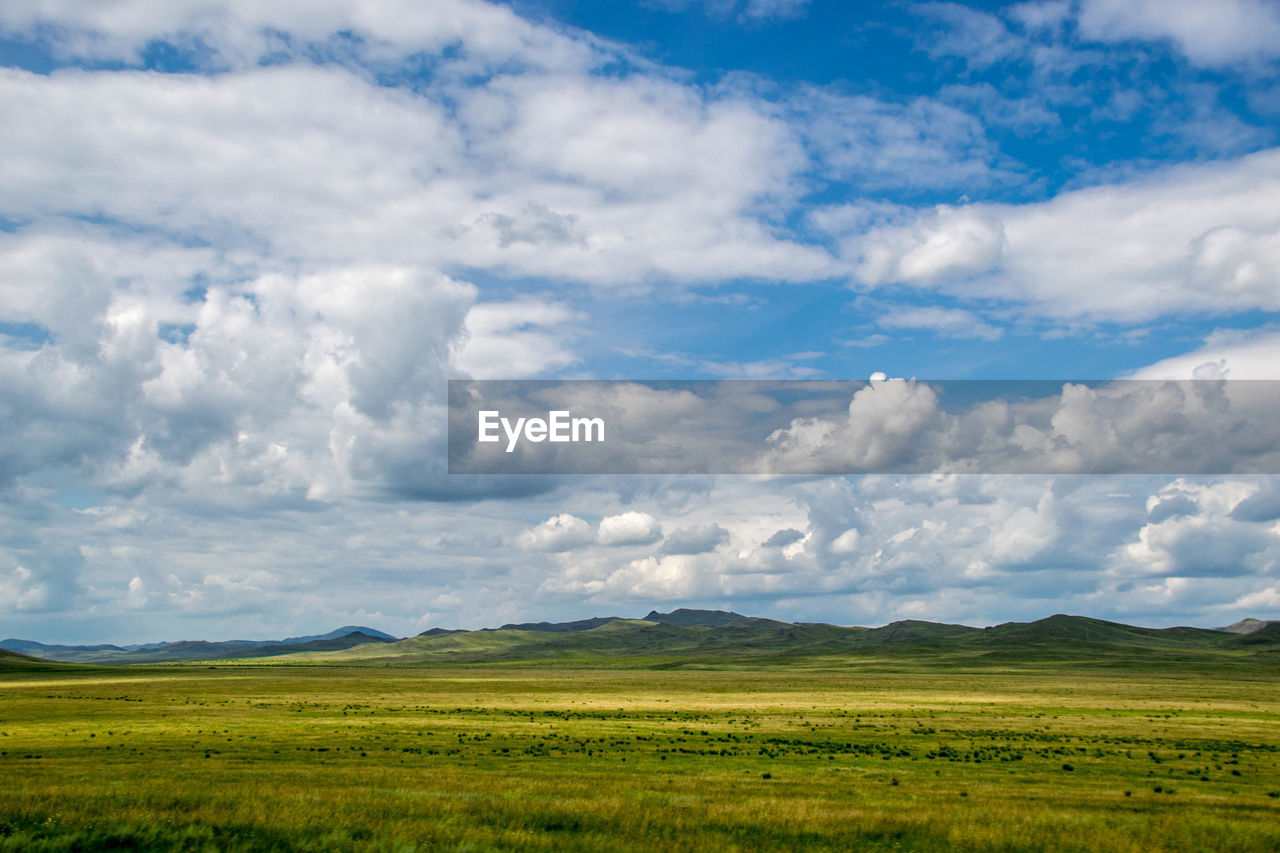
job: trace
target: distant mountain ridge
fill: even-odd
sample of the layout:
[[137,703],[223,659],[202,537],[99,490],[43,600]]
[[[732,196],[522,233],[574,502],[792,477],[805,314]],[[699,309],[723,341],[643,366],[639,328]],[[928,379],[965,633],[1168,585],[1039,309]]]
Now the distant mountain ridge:
[[265,641],[179,641],[118,646],[109,644],[81,645],[48,644],[18,639],[0,640],[0,649],[40,660],[85,663],[150,663],[213,659],[276,656],[301,652],[338,650],[364,644],[394,642],[397,638],[378,630],[362,626],[345,626],[324,634]]
[[[652,609],[641,621],[660,623],[681,626],[719,627],[732,624],[792,624],[764,618],[744,616],[730,611],[702,610],[680,608],[667,613],[662,613]],[[546,622],[505,624],[495,630],[520,630],[559,633],[594,629],[615,621],[635,621],[622,617],[610,616],[585,619],[559,623]]]
[[1280,666],[1280,623],[1248,634],[1189,627],[1154,629],[1059,613],[1033,622],[1012,622],[983,628],[906,619],[876,628],[786,622],[721,611],[679,609],[666,614],[654,610],[641,619],[599,617],[562,623],[508,623],[497,629],[452,632],[437,628],[405,640],[323,654],[292,654],[287,660],[410,666],[438,663],[547,663],[576,661],[583,665],[635,666],[733,665],[751,661],[782,663],[795,660],[891,660],[899,662],[948,660],[963,666],[1072,661],[1118,665],[1133,661],[1164,662],[1177,666],[1198,662],[1214,665],[1244,660]]
[[271,641],[186,641],[126,647],[109,645],[55,646],[21,640],[0,640],[0,648],[33,659],[99,664],[121,664],[264,658],[341,663],[372,662],[410,664],[555,660],[664,659],[672,665],[703,660],[776,660],[877,655],[928,657],[942,655],[974,661],[1162,656],[1182,660],[1246,655],[1280,663],[1280,621],[1247,619],[1221,630],[1187,627],[1146,628],[1061,613],[1032,622],[1011,622],[984,628],[906,619],[876,628],[838,626],[824,623],[795,623],[723,611],[680,608],[667,613],[652,610],[640,620],[609,616],[561,622],[506,623],[500,627],[471,630],[434,628],[403,640],[363,626],[347,626],[322,634]]
[[400,639],[392,635],[366,626],[346,625],[323,634],[287,638],[282,641],[266,641],[270,642],[277,642],[285,644],[302,643],[334,639],[346,636],[352,633],[357,632],[368,636],[390,640]]
[[1268,627],[1272,625],[1280,624],[1280,620],[1261,620],[1253,618],[1244,618],[1228,626],[1212,629],[1219,631],[1241,634],[1248,634]]

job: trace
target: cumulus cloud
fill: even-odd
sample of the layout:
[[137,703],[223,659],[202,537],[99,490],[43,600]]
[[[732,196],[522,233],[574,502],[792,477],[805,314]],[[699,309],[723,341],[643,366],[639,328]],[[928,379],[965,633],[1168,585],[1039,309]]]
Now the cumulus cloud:
[[521,533],[518,540],[520,547],[530,550],[555,552],[566,551],[581,547],[591,542],[594,537],[590,524],[583,519],[566,513],[552,517],[536,526]]
[[[516,490],[513,484],[446,483],[439,455],[442,379],[449,374],[524,376],[572,365],[574,327],[585,319],[558,298],[478,299],[478,288],[440,272],[445,267],[483,268],[507,275],[550,276],[602,286],[641,286],[659,274],[677,279],[758,275],[807,278],[831,266],[826,252],[780,239],[756,217],[761,199],[787,195],[801,150],[784,125],[736,96],[714,97],[660,77],[592,78],[589,73],[612,49],[527,24],[504,8],[462,3],[449,21],[411,11],[399,27],[380,10],[355,4],[301,20],[236,2],[162,11],[126,2],[108,16],[72,16],[71,6],[11,4],[1,18],[13,34],[53,33],[67,55],[126,61],[154,38],[192,39],[217,53],[219,74],[63,69],[47,75],[0,69],[0,104],[28,118],[0,129],[7,191],[0,212],[14,226],[0,233],[0,317],[25,329],[24,337],[4,336],[0,376],[12,414],[0,484],[48,467],[74,470],[113,490],[135,492],[162,481],[328,500],[380,492],[423,499]],[[373,84],[365,68],[298,60],[261,66],[252,57],[264,27],[322,40],[350,26],[367,50],[427,49],[463,38],[467,57],[519,61],[511,72],[469,88],[445,72],[425,91]]]
[[1081,34],[1088,38],[1111,42],[1131,39],[1152,41],[1169,40],[1189,59],[1197,64],[1215,66],[1280,57],[1280,12],[1275,3],[1264,0],[1217,0],[1210,4],[1196,0],[1082,0],[1077,19]]
[[850,554],[856,552],[861,534],[859,530],[855,528],[851,528],[838,535],[830,544],[830,549],[833,554]]
[[[1048,607],[1142,623],[1185,624],[1191,614],[1229,613],[1279,563],[1280,537],[1273,523],[1230,518],[1232,509],[1265,486],[1261,478],[1227,479],[949,477],[871,477],[798,483],[784,490],[775,485],[773,496],[784,492],[805,514],[791,526],[736,539],[761,543],[741,550],[723,548],[697,555],[641,556],[621,565],[610,559],[573,559],[549,575],[540,588],[540,595],[584,597],[596,607],[624,607],[638,602],[718,602],[742,597],[774,601],[779,616],[786,601],[796,612],[845,624],[881,624],[894,618],[944,618],[991,625],[987,615],[1012,596],[1028,617],[1041,617]],[[727,484],[716,494],[721,519],[731,527],[756,515],[753,489]],[[769,542],[770,531],[786,530],[787,547]],[[1182,511],[1161,517],[1161,507],[1185,499]]]
[[[878,477],[774,485],[770,497],[787,496],[804,514],[789,526],[770,525],[754,535],[735,534],[735,540],[761,543],[741,550],[723,548],[697,555],[644,556],[620,565],[615,560],[576,558],[550,573],[540,588],[540,595],[583,597],[593,606],[625,608],[638,602],[699,603],[710,606],[739,597],[774,601],[772,614],[827,619],[844,624],[881,624],[894,618],[943,618],[983,625],[1012,598],[1026,617],[1037,618],[1050,608],[1145,623],[1174,624],[1217,619],[1218,613],[1240,614],[1238,601],[1259,589],[1258,577],[1277,566],[1279,540],[1273,523],[1229,519],[1233,503],[1257,493],[1267,481],[1258,479],[1154,480],[1149,478],[933,477]],[[757,490],[726,481],[714,495],[721,519],[729,526],[760,530]],[[785,549],[767,543],[771,531],[794,530]],[[1184,510],[1160,519],[1161,507],[1186,498]],[[1212,547],[1196,546],[1197,534],[1223,546],[1215,559]],[[1150,552],[1139,549],[1144,528]]]
[[69,548],[63,543],[50,542],[31,548],[0,548],[0,611],[13,615],[28,613],[58,612],[72,604],[80,596],[82,583],[80,576],[85,563],[84,556],[78,548]]
[[762,543],[762,548],[784,548],[802,540],[805,536],[805,532],[792,528],[778,530]]
[[1217,378],[1252,380],[1280,380],[1280,332],[1268,329],[1245,332],[1230,331],[1212,334],[1200,348],[1186,354],[1165,359],[1127,374],[1129,378],[1162,380],[1166,379]]
[[133,0],[87,9],[73,0],[16,0],[0,9],[0,28],[17,35],[41,34],[50,38],[60,56],[140,64],[144,49],[156,39],[169,41],[218,67],[243,67],[273,56],[306,57],[308,49],[325,48],[340,55],[351,50],[371,59],[388,59],[419,51],[435,52],[461,41],[480,62],[503,62],[515,57],[542,66],[582,65],[594,59],[592,47],[525,21],[504,6],[470,0],[443,0],[428,9],[412,1],[332,3],[317,7],[284,3],[267,6],[245,0],[167,4]]
[[358,70],[297,63],[209,76],[65,70],[42,76],[6,68],[0,75],[0,102],[31,120],[0,132],[10,156],[4,215],[19,223],[50,214],[106,218],[189,241],[214,241],[235,260],[263,265],[262,253],[299,259],[308,267],[361,260],[439,267],[454,264],[610,286],[639,286],[658,274],[685,281],[762,275],[797,281],[829,272],[831,258],[818,249],[776,236],[757,217],[757,205],[771,198],[788,198],[803,152],[785,125],[732,93],[718,99],[661,79],[529,74],[500,77],[473,89],[444,82],[422,94],[373,84]]
[[520,378],[544,373],[549,370],[571,364],[576,358],[566,345],[571,325],[577,315],[572,309],[556,301],[525,298],[510,302],[481,303],[471,308],[464,323],[465,341],[454,357],[454,363],[469,376],[480,379],[491,378]]
[[[33,439],[15,449],[14,474],[70,463],[105,484],[138,489],[159,477],[199,484],[237,485],[273,493],[304,492],[317,499],[331,499],[362,483],[378,487],[399,475],[385,458],[415,451],[424,465],[442,443],[443,385],[452,344],[459,339],[475,289],[442,276],[397,268],[344,268],[305,277],[267,275],[233,287],[209,286],[198,298],[185,302],[175,293],[155,298],[88,277],[81,284],[101,289],[103,310],[86,329],[99,339],[96,353],[59,340],[38,350],[0,352],[0,372],[11,400],[25,400],[14,412],[14,430]],[[184,320],[176,337],[162,335],[166,320]]]
[[627,603],[679,600],[714,590],[715,586],[701,565],[699,556],[669,555],[660,557],[649,556],[632,560],[622,566],[601,571],[597,568],[574,565],[562,573],[549,577],[540,587],[541,591],[557,594],[566,594]]
[[[1280,553],[1280,531],[1246,520],[1251,514],[1247,511],[1236,517],[1235,508],[1259,494],[1257,487],[1245,482],[1226,482],[1203,485],[1179,480],[1164,487],[1149,503],[1153,511],[1151,518],[1137,533],[1136,541],[1124,546],[1115,556],[1116,561],[1145,575],[1182,578],[1193,577],[1226,577],[1253,574],[1273,566]],[[1182,501],[1186,511],[1166,514],[1154,511],[1171,500]]]
[[1280,484],[1272,480],[1263,484],[1261,488],[1235,505],[1228,514],[1231,519],[1250,522],[1269,522],[1280,520]]
[[936,395],[929,385],[900,381],[879,381],[855,391],[847,411],[847,418],[820,417],[796,419],[789,426],[770,434],[761,462],[763,470],[778,472],[802,470],[887,470],[917,458],[929,435],[943,421]]
[[880,285],[893,282],[927,285],[946,280],[960,280],[990,270],[999,264],[1005,250],[1006,241],[1002,221],[979,207],[958,208],[944,205],[918,217],[910,225],[879,227],[855,239],[849,249],[856,253],[855,267],[858,280],[868,285]]
[[652,544],[662,538],[662,528],[656,519],[647,513],[634,511],[629,511],[601,519],[598,529],[597,542],[605,546],[638,545]]
[[1198,311],[1219,314],[1280,308],[1280,293],[1268,283],[1280,276],[1280,214],[1271,200],[1280,190],[1280,151],[1270,150],[1226,162],[1175,168],[1130,182],[1067,192],[1049,201],[1023,205],[980,204],[905,214],[909,221],[874,225],[847,238],[844,250],[858,282],[867,287],[899,282],[969,298],[1000,299],[1042,316],[1072,320],[1138,322],[1173,313]]
[[14,567],[6,576],[0,577],[0,591],[8,609],[21,611],[41,609],[52,603],[48,587],[35,579],[31,571],[20,565]]
[[709,552],[730,541],[730,533],[717,523],[694,525],[677,529],[668,534],[662,545],[663,554],[682,555],[691,555]]
[[[1094,387],[1066,382],[1057,392],[1006,398],[999,395],[960,407],[945,407],[933,385],[912,380],[879,380],[855,391],[845,414],[798,418],[768,436],[765,449],[745,466],[750,470],[775,473],[835,473],[909,471],[1113,473],[1216,472],[1272,472],[1280,469],[1280,436],[1274,430],[1275,383],[1179,382],[1117,382]],[[937,386],[945,394],[946,382]]]

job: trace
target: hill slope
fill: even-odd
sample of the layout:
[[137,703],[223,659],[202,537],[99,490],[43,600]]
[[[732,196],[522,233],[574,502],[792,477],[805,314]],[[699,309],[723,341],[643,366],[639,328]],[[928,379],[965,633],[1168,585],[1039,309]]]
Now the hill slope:
[[990,665],[1070,662],[1111,665],[1145,662],[1176,664],[1227,662],[1246,659],[1280,666],[1280,622],[1263,622],[1246,633],[1185,627],[1153,629],[1060,613],[1034,622],[1008,623],[984,628],[907,619],[876,628],[844,627],[819,623],[793,623],[721,611],[680,609],[667,613],[651,611],[642,619],[599,617],[562,623],[522,623],[475,631],[434,629],[402,641],[361,629],[282,641],[178,642],[135,647],[100,646],[47,646],[26,641],[4,641],[21,649],[14,661],[36,657],[97,664],[164,663],[199,660],[271,659],[282,662],[414,665],[457,663],[577,662],[583,665],[636,666],[730,665],[747,662],[882,661]]
[[629,666],[643,665],[724,664],[750,661],[783,663],[796,660],[879,659],[986,663],[1079,660],[1113,664],[1129,661],[1229,661],[1245,657],[1280,664],[1280,627],[1242,635],[1197,628],[1152,629],[1063,614],[1027,623],[1008,623],[984,629],[907,619],[874,629],[760,619],[722,611],[684,611],[651,612],[643,619],[600,618],[569,623],[528,623],[474,631],[431,631],[399,642],[360,646],[334,653],[307,653],[280,657],[285,661],[411,665],[445,663],[579,662]]
[[0,672],[7,672],[46,671],[67,668],[71,665],[43,660],[7,650],[0,650]]
[[378,644],[392,642],[395,638],[374,629],[352,629],[339,634],[339,630],[318,637],[268,641],[182,641],[129,646],[101,645],[53,645],[21,640],[4,640],[0,648],[32,659],[77,663],[116,664],[156,663],[235,658],[265,657],[305,652],[341,650],[368,643]]

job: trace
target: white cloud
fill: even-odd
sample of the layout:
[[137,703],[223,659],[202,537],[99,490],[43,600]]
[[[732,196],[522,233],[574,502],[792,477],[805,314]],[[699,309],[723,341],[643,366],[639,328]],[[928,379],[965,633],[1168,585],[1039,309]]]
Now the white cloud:
[[1007,8],[1009,15],[1032,30],[1050,29],[1059,26],[1071,17],[1073,4],[1067,0],[1031,0],[1031,2],[1022,2]]
[[762,470],[777,472],[812,470],[887,470],[914,460],[942,422],[936,394],[929,385],[895,380],[874,382],[854,393],[847,410],[847,417],[835,418],[816,417],[794,419],[790,425],[771,434],[761,459]]
[[1265,380],[1280,380],[1280,333],[1271,329],[1247,332],[1219,332],[1207,338],[1203,346],[1187,354],[1171,357],[1131,372],[1128,376],[1135,379],[1171,379],[1216,378]]
[[1193,312],[1226,313],[1280,308],[1280,291],[1270,284],[1280,276],[1280,210],[1272,201],[1280,192],[1280,150],[1273,149],[1233,160],[1207,165],[1178,167],[1124,184],[1107,185],[1064,193],[1050,201],[1023,205],[976,204],[960,208],[945,207],[913,216],[908,223],[885,224],[848,238],[844,252],[853,265],[857,281],[868,287],[899,281],[960,296],[1002,299],[1040,316],[1095,321],[1140,322],[1168,314]]
[[867,285],[881,285],[895,282],[928,285],[943,281],[960,280],[992,269],[1000,263],[1006,246],[1003,224],[999,219],[979,206],[957,208],[943,205],[919,216],[908,225],[877,228],[854,239],[850,247],[856,255],[856,277]]
[[986,322],[971,312],[961,309],[944,308],[935,306],[893,308],[876,320],[880,326],[893,329],[925,329],[932,330],[945,337],[964,338],[975,338],[990,341],[995,340],[1002,336],[1003,330]]
[[[584,320],[558,299],[527,296],[477,302],[477,288],[441,274],[442,267],[488,268],[498,275],[549,276],[603,286],[646,286],[655,278],[715,280],[741,275],[807,278],[831,268],[828,253],[779,238],[757,216],[762,198],[786,196],[802,157],[786,126],[742,99],[718,98],[659,77],[588,79],[573,65],[523,67],[479,87],[421,90],[375,85],[361,69],[293,63],[206,75],[68,69],[45,75],[0,69],[0,104],[26,119],[0,126],[5,192],[0,213],[18,226],[0,235],[0,318],[31,325],[47,339],[39,349],[13,339],[0,353],[0,385],[18,407],[12,435],[21,451],[3,473],[7,481],[47,466],[68,466],[112,489],[143,489],[159,481],[184,482],[202,492],[243,487],[258,496],[301,492],[321,501],[378,491],[425,497],[452,494],[437,455],[442,379],[451,374],[526,376],[574,363],[572,324]],[[143,4],[125,4],[95,24],[107,35],[69,48],[124,53],[184,25],[234,41],[266,21],[246,5],[208,5],[208,20],[166,8],[147,19]],[[22,5],[5,7],[16,28],[37,11]],[[498,50],[497,29],[476,37]],[[71,7],[58,5],[39,13],[57,17]]]
[[598,527],[597,542],[606,546],[651,544],[662,538],[662,528],[656,519],[647,513],[634,511],[629,511],[606,517],[601,520]]
[[624,602],[633,607],[637,601],[647,606],[649,602],[679,600],[714,590],[714,583],[701,566],[699,557],[670,555],[658,558],[652,556],[635,559],[620,567],[608,568],[575,564],[559,574],[547,578],[540,587],[541,591],[554,594],[580,596],[597,601]]
[[832,553],[841,555],[855,553],[858,548],[858,543],[861,533],[855,528],[851,528],[838,535],[830,544],[830,549]]
[[[232,288],[210,286],[197,301],[184,301],[177,292],[186,282],[170,280],[167,291],[154,294],[97,277],[82,277],[79,284],[94,294],[102,313],[38,351],[0,351],[0,380],[11,400],[24,400],[14,435],[30,435],[12,475],[69,464],[108,488],[136,489],[166,481],[185,482],[197,491],[230,486],[276,494],[307,490],[315,498],[333,499],[358,482],[385,485],[394,470],[377,462],[395,447],[413,445],[422,460],[443,437],[438,422],[451,343],[457,340],[475,289],[442,276],[395,268],[346,268],[303,278],[268,275]],[[178,320],[185,325],[180,341],[161,337],[161,324]],[[31,282],[14,279],[12,292],[22,292]],[[80,345],[86,336],[97,348]]]
[[947,385],[898,380],[874,381],[854,393],[845,414],[795,418],[768,436],[763,449],[743,464],[743,469],[762,473],[955,472],[982,473],[1156,473],[1194,471],[1253,473],[1274,471],[1280,462],[1280,435],[1275,426],[1275,394],[1269,383],[1115,382],[1095,387],[1067,382],[1049,392],[1018,398],[996,398],[945,408],[938,396],[947,392]]
[[799,542],[805,538],[804,532],[794,528],[786,528],[773,532],[761,545],[762,548],[780,548],[784,549]]
[[1024,40],[1012,32],[999,17],[953,2],[929,2],[915,4],[912,11],[934,22],[944,24],[944,28],[932,27],[930,50],[936,55],[951,55],[962,56],[975,68],[984,69],[1020,56],[1026,51]]
[[900,104],[862,96],[841,95],[825,89],[807,89],[789,101],[789,107],[797,113],[799,129],[805,134],[818,160],[817,167],[822,174],[852,183],[862,190],[948,188],[964,188],[969,192],[1015,181],[1015,173],[1001,164],[995,148],[987,138],[983,123],[973,115],[937,100],[922,97]]
[[1239,599],[1222,609],[1228,609],[1234,612],[1242,612],[1249,613],[1253,612],[1274,613],[1280,610],[1280,587],[1273,586],[1243,595]]
[[694,525],[677,529],[668,535],[662,545],[663,554],[690,555],[709,552],[728,542],[730,538],[729,532],[718,524]]
[[51,603],[48,588],[33,578],[32,572],[20,565],[13,568],[6,576],[0,577],[0,600],[6,601],[6,609],[21,611],[39,609]]
[[1250,575],[1270,569],[1280,557],[1280,533],[1261,524],[1237,520],[1232,517],[1232,510],[1259,490],[1248,482],[1232,481],[1204,485],[1178,480],[1163,488],[1158,497],[1166,500],[1177,497],[1188,504],[1186,511],[1164,517],[1155,517],[1139,530],[1135,541],[1118,550],[1113,559],[1121,569],[1133,569],[1143,574],[1170,577],[1213,577]]
[[53,215],[114,219],[137,231],[217,244],[219,258],[254,269],[279,258],[296,259],[306,270],[353,261],[440,267],[451,264],[607,286],[642,287],[659,276],[684,281],[719,281],[743,275],[801,281],[832,272],[827,252],[781,237],[759,216],[793,198],[804,154],[789,128],[744,97],[711,97],[691,87],[638,75],[622,79],[534,73],[495,78],[481,87],[439,87],[421,93],[375,85],[359,71],[294,63],[211,76],[64,70],[45,76],[7,69],[0,72],[0,105],[29,119],[0,129],[5,150],[3,214],[17,223]]
[[[108,6],[86,5],[75,0],[15,0],[0,7],[0,27],[14,33],[44,32],[62,56],[136,63],[152,40],[171,40],[184,47],[211,52],[213,65],[236,67],[253,65],[268,55],[302,55],[308,46],[326,47],[335,52],[354,51],[370,59],[387,59],[421,51],[434,52],[458,43],[465,44],[473,62],[503,62],[515,58],[544,67],[581,66],[598,59],[592,46],[523,20],[503,5],[466,0],[435,0],[430,7],[408,0],[301,3],[296,2],[258,3],[247,0],[202,0],[176,4],[153,0],[121,0]],[[360,40],[358,47],[337,34],[350,33]],[[279,33],[291,34],[295,39],[280,39]]]
[[1029,136],[1061,125],[1061,120],[1039,93],[1013,97],[1002,94],[989,83],[953,84],[943,87],[938,95],[944,102],[964,108],[966,112],[979,114],[987,126],[1006,127],[1020,136]]
[[148,595],[145,583],[140,576],[136,575],[129,581],[125,598],[126,606],[136,610],[146,606]]
[[710,17],[718,19],[734,18],[742,24],[751,25],[790,20],[802,17],[807,13],[809,0],[650,0],[645,4],[672,12],[682,12],[692,7],[698,7]]
[[518,539],[519,546],[527,550],[557,552],[572,550],[584,546],[593,540],[593,532],[589,523],[582,519],[567,513],[563,513],[552,517],[536,526],[521,533]]
[[11,529],[5,537],[10,547],[0,547],[0,593],[0,612],[6,612],[11,616],[25,614],[58,613],[75,604],[82,591],[83,584],[80,576],[85,562],[81,549],[67,546],[66,541],[33,542],[31,535]]
[[478,303],[468,312],[465,324],[466,341],[455,355],[454,362],[467,376],[477,379],[511,379],[542,374],[549,370],[574,363],[575,357],[567,346],[570,333],[570,325],[579,315],[562,303],[531,298],[524,298],[509,302]]
[[1081,0],[1078,21],[1081,34],[1088,38],[1111,42],[1132,39],[1153,41],[1170,40],[1192,61],[1202,65],[1218,66],[1254,60],[1280,58],[1280,7],[1268,0],[1214,0],[1208,3],[1197,0]]

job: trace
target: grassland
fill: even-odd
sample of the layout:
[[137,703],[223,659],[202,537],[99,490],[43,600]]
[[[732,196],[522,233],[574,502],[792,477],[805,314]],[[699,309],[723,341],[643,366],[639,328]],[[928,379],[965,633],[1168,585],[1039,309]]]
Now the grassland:
[[1273,667],[911,666],[895,658],[782,665],[642,666],[626,669],[531,665],[418,666],[238,665],[105,668],[11,665],[0,681],[0,850],[169,849],[198,850],[998,850],[1280,850],[1280,671]]

